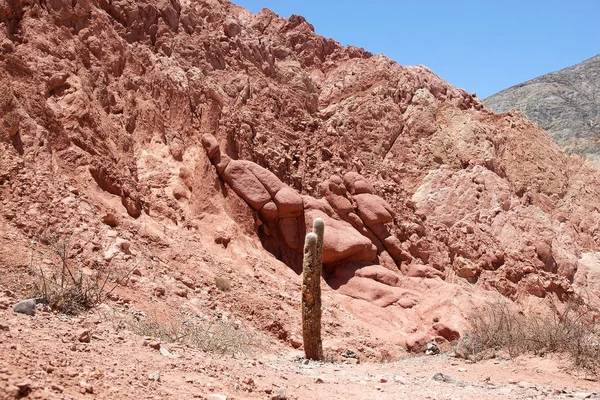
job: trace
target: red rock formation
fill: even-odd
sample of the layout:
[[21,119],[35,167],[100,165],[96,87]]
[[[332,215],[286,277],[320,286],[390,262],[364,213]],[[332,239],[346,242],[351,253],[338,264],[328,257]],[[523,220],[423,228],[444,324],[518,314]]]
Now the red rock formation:
[[528,295],[570,297],[582,287],[596,287],[600,238],[600,173],[579,157],[562,154],[546,133],[517,113],[493,114],[474,96],[451,86],[423,66],[403,67],[384,57],[320,37],[302,17],[281,18],[266,9],[255,15],[226,1],[73,1],[29,2],[0,0],[0,208],[4,230],[17,230],[22,240],[53,231],[76,232],[82,240],[78,256],[91,266],[109,229],[102,220],[126,232],[132,248],[170,249],[173,262],[185,265],[217,238],[228,238],[218,257],[254,267],[247,259],[264,259],[264,265],[278,265],[276,258],[297,269],[305,231],[318,215],[326,220],[324,259],[328,266],[328,283],[365,325],[392,332],[398,321],[403,321],[402,337],[417,330],[452,336],[456,325],[433,327],[430,316],[439,310],[460,315],[483,288],[492,288],[513,299]]

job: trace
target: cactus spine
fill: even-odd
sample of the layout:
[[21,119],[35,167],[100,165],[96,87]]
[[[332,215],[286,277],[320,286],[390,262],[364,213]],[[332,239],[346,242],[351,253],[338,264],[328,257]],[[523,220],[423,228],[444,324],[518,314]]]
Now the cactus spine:
[[323,360],[323,355],[321,333],[321,297],[320,280],[322,272],[324,221],[320,218],[316,218],[313,224],[313,232],[307,234],[305,240],[303,266],[302,308],[303,340],[306,359],[319,360]]

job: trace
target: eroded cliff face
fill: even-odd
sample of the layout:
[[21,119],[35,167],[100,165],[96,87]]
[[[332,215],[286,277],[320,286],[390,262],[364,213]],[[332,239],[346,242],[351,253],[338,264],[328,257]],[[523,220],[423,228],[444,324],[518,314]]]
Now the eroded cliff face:
[[[39,3],[12,1],[0,3],[0,111],[0,191],[4,248],[21,245],[41,235],[69,232],[76,237],[74,257],[89,269],[127,261],[109,257],[102,251],[122,236],[131,243],[132,254],[150,271],[157,264],[166,275],[175,270],[193,276],[212,276],[222,269],[257,281],[239,289],[237,312],[259,309],[255,322],[293,343],[292,299],[273,309],[279,291],[293,291],[305,229],[318,216],[326,219],[325,265],[332,303],[343,305],[373,332],[399,340],[418,331],[437,336],[461,330],[463,314],[491,288],[510,298],[555,296],[563,300],[597,284],[597,254],[600,244],[600,173],[582,158],[564,155],[545,132],[519,114],[493,114],[475,97],[446,83],[424,66],[403,67],[386,58],[315,35],[313,27],[299,15],[284,19],[265,9],[256,15],[225,1],[51,1]],[[136,298],[155,298],[155,283],[126,289]],[[25,272],[28,262],[15,260],[12,252],[3,256],[11,270]],[[259,289],[269,293],[257,299]]]

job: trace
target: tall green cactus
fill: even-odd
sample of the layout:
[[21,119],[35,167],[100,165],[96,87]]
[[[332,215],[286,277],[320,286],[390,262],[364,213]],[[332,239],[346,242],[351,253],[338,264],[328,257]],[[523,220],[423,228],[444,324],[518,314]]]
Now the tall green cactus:
[[324,221],[320,218],[316,218],[313,224],[313,232],[307,234],[305,240],[303,266],[302,307],[303,340],[304,344],[305,355],[307,359],[318,360],[323,360],[323,355],[321,333],[321,297],[320,280],[322,273],[323,239],[324,231]]

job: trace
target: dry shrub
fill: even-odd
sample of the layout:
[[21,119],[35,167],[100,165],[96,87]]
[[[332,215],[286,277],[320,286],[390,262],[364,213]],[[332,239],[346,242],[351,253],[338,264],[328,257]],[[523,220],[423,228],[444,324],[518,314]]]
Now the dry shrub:
[[70,240],[62,238],[42,238],[38,241],[46,246],[50,251],[60,261],[51,265],[49,271],[35,265],[36,255],[39,250],[36,248],[37,242],[33,241],[31,249],[30,273],[35,277],[28,291],[29,297],[33,297],[48,305],[52,309],[67,314],[74,315],[90,309],[104,302],[106,298],[126,277],[130,272],[119,274],[112,270],[102,270],[99,265],[95,265],[96,272],[91,276],[84,274],[81,270],[77,271],[71,264],[69,260]]
[[231,289],[231,284],[229,279],[225,277],[215,277],[215,284],[218,289],[224,292],[230,291]]
[[574,366],[594,372],[600,372],[600,326],[587,306],[581,302],[569,302],[558,307],[552,303],[546,309],[539,309],[534,312],[524,313],[516,309],[514,305],[504,299],[488,303],[483,307],[472,312],[468,319],[472,329],[460,339],[456,347],[456,353],[460,356],[473,359],[482,358],[497,350],[505,350],[512,356],[529,353],[539,355],[550,353],[566,354],[572,361]]
[[148,317],[143,319],[129,321],[130,330],[140,335],[156,338],[165,342],[187,344],[211,353],[222,354],[247,354],[252,346],[256,341],[254,337],[236,325],[223,321],[212,322],[175,319],[171,319],[167,322],[161,322],[157,317]]

